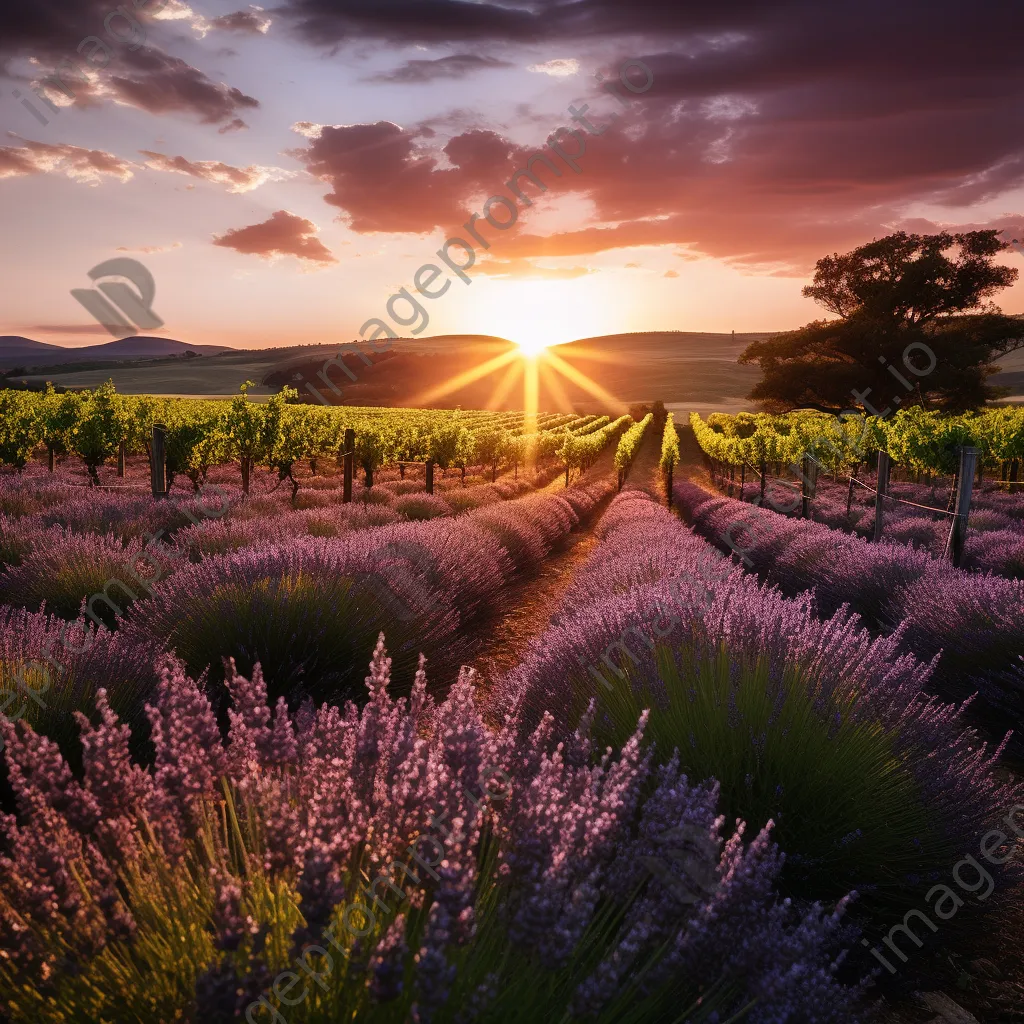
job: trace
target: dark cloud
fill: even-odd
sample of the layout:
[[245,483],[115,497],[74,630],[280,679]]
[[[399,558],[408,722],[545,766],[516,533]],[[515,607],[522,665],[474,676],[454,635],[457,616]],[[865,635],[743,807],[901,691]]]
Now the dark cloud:
[[[160,0],[117,5],[105,0],[49,0],[45,3],[0,4],[0,66],[10,75],[11,58],[32,58],[39,68],[25,77],[57,104],[88,106],[112,99],[158,114],[177,112],[196,114],[204,123],[217,123],[236,116],[241,109],[259,106],[258,102],[237,89],[210,79],[204,72],[162,52],[152,41],[161,24],[150,16],[166,5]],[[134,20],[134,26],[118,11],[123,8]],[[55,72],[61,79],[45,83]]]
[[[914,202],[964,206],[997,198],[1024,183],[1024,65],[1011,42],[1024,36],[1024,5],[987,0],[967,6],[958,0],[908,2],[835,0],[825,5],[807,0],[717,2],[665,0],[551,0],[531,5],[453,0],[290,0],[282,10],[310,43],[320,46],[362,40],[447,45],[467,53],[482,47],[530,44],[530,60],[541,43],[556,57],[602,55],[609,70],[628,57],[641,57],[654,72],[654,87],[642,98],[632,129],[589,138],[580,176],[564,176],[553,188],[583,193],[595,206],[594,226],[545,238],[510,230],[500,242],[514,256],[576,255],[619,245],[673,243],[747,267],[799,273],[823,253],[857,244],[898,222]],[[495,162],[486,183],[450,171],[419,129],[390,127],[393,173],[361,159],[323,160],[335,187],[328,201],[345,210],[356,230],[425,230],[432,224],[462,223],[457,215],[506,181]],[[391,218],[382,212],[383,196],[370,177],[379,173],[406,186]],[[537,125],[539,145],[558,121]],[[345,131],[374,133],[380,126],[356,126]]]
[[277,256],[291,255],[305,262],[324,266],[339,262],[317,237],[319,229],[311,221],[284,210],[276,211],[267,221],[241,228],[229,230],[220,236],[215,236],[212,244],[268,259]]
[[434,60],[411,60],[391,71],[379,73],[368,78],[369,81],[387,83],[421,83],[441,79],[459,79],[479,70],[514,67],[507,61],[470,54],[455,54]]
[[119,71],[109,77],[109,87],[119,99],[154,114],[177,112],[190,113],[199,117],[202,123],[213,124],[235,118],[239,110],[259,108],[259,101],[235,88],[211,80],[202,72],[182,60],[149,48],[143,48],[137,51],[125,53],[125,63],[131,68],[126,73]]
[[437,227],[461,223],[468,215],[465,199],[485,189],[488,196],[510,174],[522,152],[509,141],[490,131],[470,131],[452,138],[441,151],[426,146],[428,139],[415,130],[407,130],[389,122],[346,126],[312,126],[304,123],[296,127],[312,138],[308,148],[290,153],[305,164],[308,171],[331,186],[326,202],[343,210],[354,231],[427,233]]

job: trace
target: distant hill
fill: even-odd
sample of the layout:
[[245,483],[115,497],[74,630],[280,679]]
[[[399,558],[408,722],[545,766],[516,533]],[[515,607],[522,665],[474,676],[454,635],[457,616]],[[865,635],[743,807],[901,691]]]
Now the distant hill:
[[[667,404],[741,401],[761,375],[757,367],[736,365],[736,358],[751,341],[768,336],[764,334],[731,335],[676,332],[653,332],[589,338],[551,348],[551,358],[539,361],[538,406],[545,410],[612,411],[634,403],[661,400]],[[274,367],[262,380],[267,387],[295,386],[305,400],[320,403],[317,393],[334,404],[401,406],[423,404],[446,407],[515,409],[523,407],[526,362],[518,356],[516,346],[501,338],[473,336],[450,336],[435,338],[395,341],[386,359],[367,367],[348,345],[339,348],[355,381],[339,367],[310,357]],[[485,365],[507,354],[513,357],[490,367]],[[570,367],[568,373],[558,367],[558,360]],[[337,391],[322,379],[326,372]]]
[[207,356],[230,350],[229,346],[195,345],[168,338],[133,336],[101,344],[70,348],[41,342],[18,336],[0,336],[0,368],[7,369],[18,367],[42,367],[82,362],[113,361],[168,357],[181,355],[188,351]]

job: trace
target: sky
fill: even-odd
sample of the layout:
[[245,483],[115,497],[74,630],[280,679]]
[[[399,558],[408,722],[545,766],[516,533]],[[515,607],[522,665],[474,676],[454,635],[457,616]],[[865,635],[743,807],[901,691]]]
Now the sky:
[[[527,344],[633,331],[770,331],[794,328],[825,314],[801,293],[819,256],[850,249],[895,230],[924,232],[995,227],[1024,240],[1024,67],[1016,41],[1024,37],[1024,6],[1006,2],[629,0],[285,0],[271,7],[176,0],[25,0],[0,12],[0,231],[4,240],[1,332],[69,346],[111,340],[70,291],[93,287],[88,271],[114,257],[139,260],[153,277],[157,333],[191,342],[251,347],[351,340],[385,330],[399,335],[494,334]],[[996,298],[1006,312],[1024,313],[1024,283]],[[1011,249],[1004,262],[1021,267],[1024,257]],[[512,176],[530,166],[536,179]]]

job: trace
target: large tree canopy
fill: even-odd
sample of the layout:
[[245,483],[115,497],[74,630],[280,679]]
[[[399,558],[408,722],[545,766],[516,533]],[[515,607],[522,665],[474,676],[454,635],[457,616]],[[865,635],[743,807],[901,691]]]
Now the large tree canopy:
[[818,260],[813,284],[802,289],[838,319],[815,321],[798,330],[751,343],[739,358],[741,363],[759,363],[764,377],[749,396],[775,411],[807,406],[832,411],[855,408],[882,415],[913,403],[954,412],[977,407],[1001,393],[987,382],[995,358],[1024,344],[1024,318],[1004,315],[989,299],[1018,278],[1018,270],[995,263],[995,256],[1009,248],[995,230],[920,235],[897,232],[847,253]]

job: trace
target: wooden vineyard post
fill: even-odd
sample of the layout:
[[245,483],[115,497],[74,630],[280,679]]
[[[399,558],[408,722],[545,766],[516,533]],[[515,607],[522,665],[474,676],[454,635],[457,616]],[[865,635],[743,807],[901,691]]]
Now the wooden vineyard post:
[[731,464],[729,466],[729,483],[728,488],[729,497],[732,497],[734,493],[735,469],[735,465]]
[[850,477],[848,492],[846,514],[847,518],[849,519],[851,512],[854,491],[857,469],[860,467],[854,467]]
[[673,466],[670,464],[667,468],[666,493],[667,495],[667,507],[671,510],[673,497],[672,489],[673,485]]
[[117,461],[117,476],[120,478],[124,478],[125,474],[125,450],[126,446],[124,441],[121,441],[118,446]]
[[354,454],[355,436],[354,429],[350,428],[345,431],[344,440],[343,463],[343,503],[351,503],[352,497],[355,452]]
[[745,463],[741,465],[741,469],[740,490],[739,497],[740,501],[743,501],[744,497],[745,473]]
[[153,497],[157,499],[166,497],[165,437],[166,427],[162,424],[154,424],[152,434],[151,482]]
[[54,463],[55,457],[55,451],[53,445],[48,445],[48,471],[52,473],[55,471],[55,467]]
[[887,452],[879,451],[878,453],[876,487],[875,518],[873,539],[876,543],[881,539],[883,526],[883,506],[884,498],[888,492],[890,472],[890,458]]
[[957,485],[955,513],[948,538],[945,553],[955,567],[960,567],[967,528],[976,463],[981,450],[973,447],[961,447],[959,474]]
[[426,462],[426,494],[434,494],[434,462],[431,460]]
[[765,501],[767,476],[768,470],[767,464],[765,460],[761,460],[760,465],[760,505],[763,506]]
[[814,459],[805,455],[802,464],[802,518],[810,518],[811,504],[816,494],[816,485],[818,465]]

